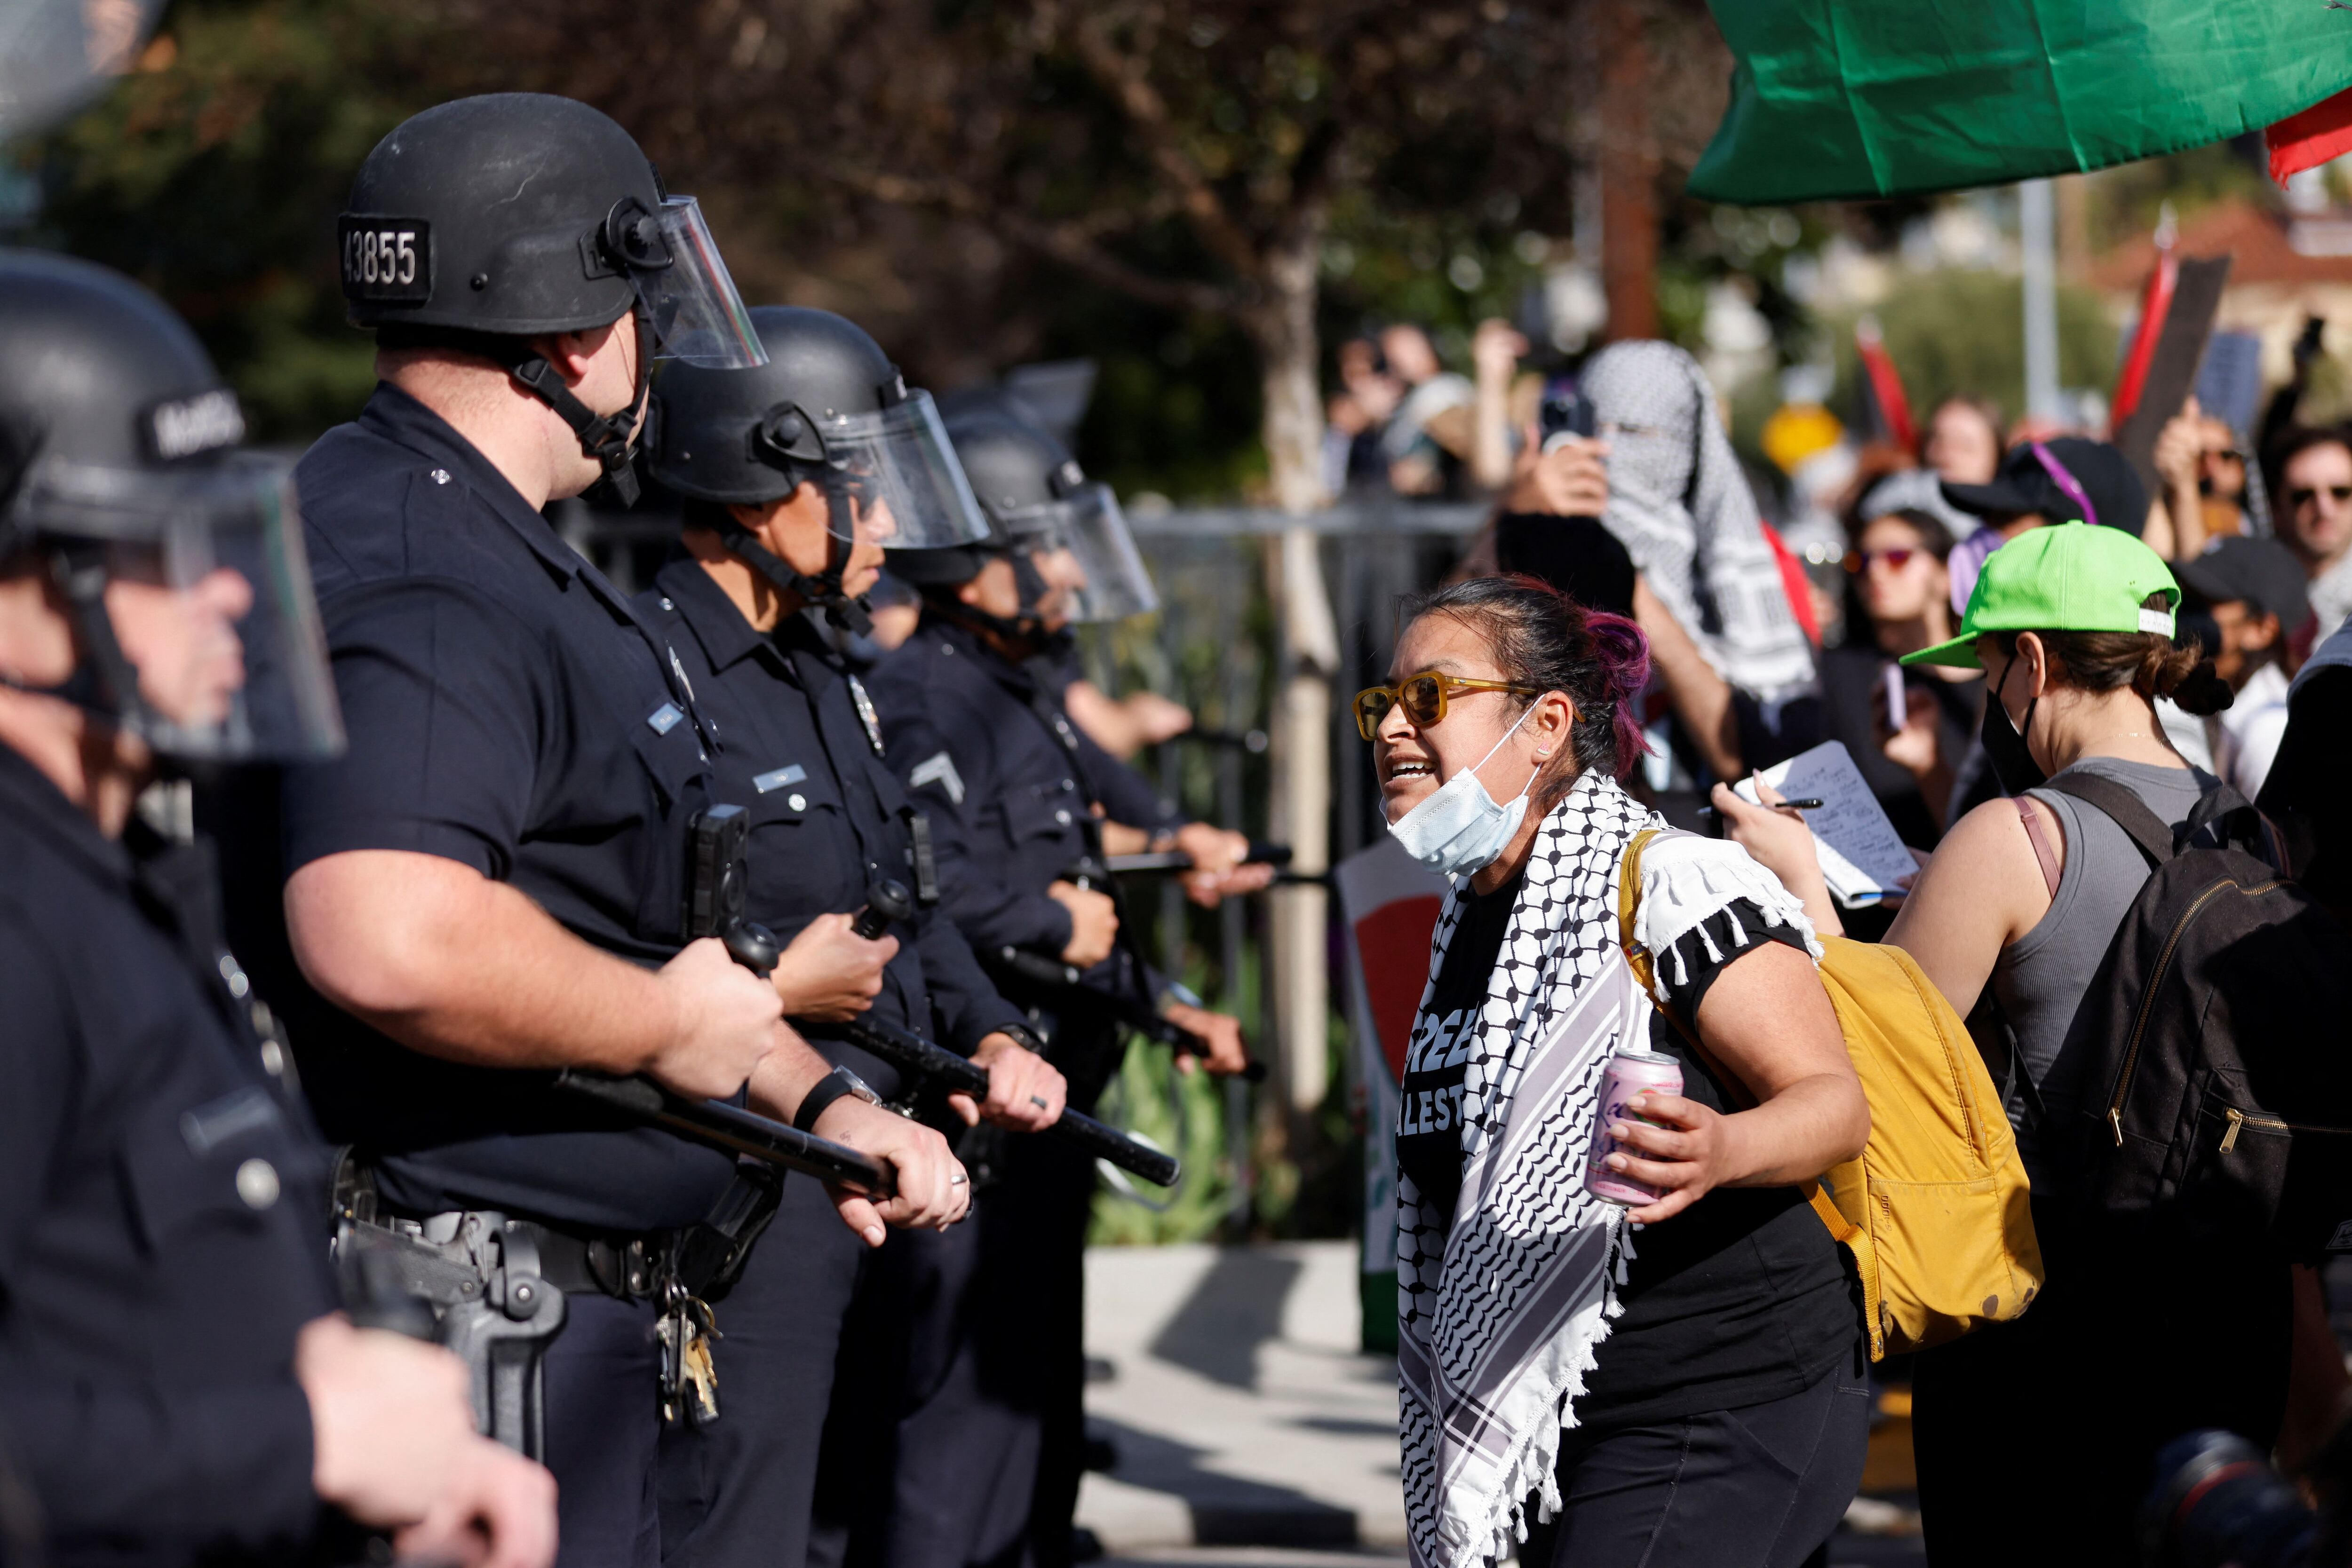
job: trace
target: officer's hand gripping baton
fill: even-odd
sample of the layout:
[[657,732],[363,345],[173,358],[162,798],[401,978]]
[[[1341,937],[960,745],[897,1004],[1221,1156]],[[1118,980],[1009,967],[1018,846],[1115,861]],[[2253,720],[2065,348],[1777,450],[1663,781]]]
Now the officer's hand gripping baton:
[[[623,1077],[566,1068],[554,1080],[559,1088],[704,1146],[810,1175],[828,1184],[853,1187],[878,1199],[897,1196],[895,1167],[854,1149],[718,1101],[680,1097],[643,1075]],[[765,977],[775,967],[778,947],[770,933],[754,923],[739,922],[721,936],[737,963]]]
[[[1035,985],[1067,992],[1083,992],[1088,999],[1110,1009],[1120,1023],[1170,1048],[1177,1054],[1206,1059],[1210,1042],[1135,998],[1084,986],[1080,970],[1057,959],[1007,945],[984,956],[990,967]],[[1264,1082],[1267,1073],[1265,1062],[1252,1059],[1237,1076],[1251,1083]]]
[[[879,1020],[856,1019],[838,1023],[794,1023],[804,1033],[839,1039],[878,1057],[915,1080],[984,1101],[990,1086],[988,1070],[914,1033]],[[1161,1186],[1174,1186],[1182,1173],[1179,1160],[1082,1113],[1067,1109],[1046,1132],[1076,1145],[1087,1153]],[[882,878],[870,888],[867,904],[852,923],[853,933],[868,941],[883,936],[891,922],[912,918],[917,906],[907,888],[893,879]]]

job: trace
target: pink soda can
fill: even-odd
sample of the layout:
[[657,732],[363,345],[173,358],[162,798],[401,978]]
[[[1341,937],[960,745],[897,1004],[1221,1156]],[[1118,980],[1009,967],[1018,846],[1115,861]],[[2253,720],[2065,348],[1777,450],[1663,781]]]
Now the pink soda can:
[[1628,1103],[1648,1092],[1680,1095],[1684,1081],[1680,1063],[1670,1055],[1625,1049],[1617,1052],[1605,1070],[1585,1178],[1586,1191],[1605,1201],[1629,1207],[1645,1206],[1662,1197],[1662,1190],[1606,1167],[1606,1157],[1624,1146],[1605,1130],[1613,1123],[1644,1121],[1662,1126],[1654,1118],[1639,1117],[1627,1108]]

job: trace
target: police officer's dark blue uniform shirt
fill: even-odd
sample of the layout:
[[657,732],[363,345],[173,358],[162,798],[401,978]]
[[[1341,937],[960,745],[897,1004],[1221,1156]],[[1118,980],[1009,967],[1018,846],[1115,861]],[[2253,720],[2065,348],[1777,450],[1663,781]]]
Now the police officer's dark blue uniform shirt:
[[944,906],[973,946],[982,952],[1009,945],[1058,955],[1073,933],[1068,911],[1042,891],[1087,852],[1081,819],[1088,808],[1067,754],[1030,706],[1034,680],[989,650],[971,631],[928,612],[914,636],[876,667],[872,686],[886,734],[889,760],[916,799],[941,825],[960,828],[940,858]]
[[[289,771],[282,794],[284,874],[339,852],[390,849],[445,856],[517,887],[575,935],[618,956],[655,966],[682,946],[688,818],[710,801],[705,756],[713,737],[667,650],[604,578],[570,549],[474,446],[413,397],[381,384],[358,420],[324,435],[297,468],[308,546],[351,748],[339,761]],[[486,1207],[584,1228],[633,1233],[701,1218],[729,1179],[730,1161],[652,1131],[578,1131],[602,1124],[546,1092],[543,1074],[460,1066],[409,1051],[320,1000],[286,959],[280,934],[264,991],[289,1019],[309,1093],[331,1140],[354,1143],[375,1162],[382,1196],[412,1212]]]
[[[1135,768],[1111,754],[1081,727],[1076,729],[1079,765],[1109,821],[1154,834],[1181,829],[1188,820]],[[1066,644],[1027,662],[1031,673],[1059,702],[1065,702],[1068,688],[1084,675],[1074,648]]]
[[133,860],[12,748],[0,746],[0,1397],[13,1452],[46,1517],[51,1568],[181,1564],[301,1547],[326,1517],[313,1490],[310,1411],[290,1364],[299,1326],[336,1307],[326,1263],[324,1157],[299,1106],[280,1095],[236,994],[246,977],[220,957],[210,855],[184,847]]
[[[821,913],[856,914],[877,874],[918,887],[904,790],[882,759],[845,669],[803,616],[786,617],[770,635],[756,631],[701,563],[682,558],[665,566],[637,607],[680,655],[692,685],[723,738],[712,759],[718,794],[751,812],[747,914],[787,944]],[[726,1334],[715,1352],[725,1412],[716,1425],[665,1431],[662,1483],[667,1510],[689,1498],[699,1512],[690,1532],[662,1543],[670,1568],[754,1568],[800,1562],[807,1554],[820,1449],[845,1314],[893,1320],[891,1260],[906,1250],[953,1246],[953,1237],[894,1232],[887,1254],[868,1263],[863,1243],[842,1225],[822,1186],[793,1179],[737,1282],[717,1304]],[[941,912],[928,907],[891,928],[900,944],[866,1019],[913,1028],[967,1055],[989,1033],[1024,1018],[992,988],[962,938]],[[903,1090],[897,1072],[877,1058],[812,1030],[811,1045],[893,1099]],[[890,1389],[874,1359],[854,1356],[852,1400],[885,1405]]]
[[[747,914],[786,945],[820,914],[860,912],[873,881],[887,875],[912,891],[919,882],[911,856],[908,798],[877,747],[882,729],[869,730],[845,668],[803,616],[786,617],[771,635],[757,632],[699,562],[683,557],[666,565],[636,603],[657,634],[678,651],[690,684],[723,740],[711,760],[718,798],[744,804],[751,814]],[[901,944],[867,1018],[935,1035],[967,1055],[986,1035],[1024,1016],[997,996],[953,925],[935,909],[924,908],[910,931],[903,922],[892,928]],[[861,1052],[849,1062],[863,1077],[887,1071]],[[877,1076],[874,1085],[887,1095],[894,1086]]]

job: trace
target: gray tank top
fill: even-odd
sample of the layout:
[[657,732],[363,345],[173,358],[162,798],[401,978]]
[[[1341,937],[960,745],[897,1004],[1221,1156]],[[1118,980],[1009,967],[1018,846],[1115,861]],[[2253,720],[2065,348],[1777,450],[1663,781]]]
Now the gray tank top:
[[[2053,1124],[2063,1125],[2078,1107],[2083,1091],[2081,1064],[2061,1051],[2078,1007],[2124,916],[2150,873],[2149,862],[2122,829],[2104,813],[2053,789],[2036,789],[2028,793],[2055,814],[2064,841],[2064,864],[2052,906],[2032,929],[2000,953],[1990,984],[2017,1036],[2021,1061],[2036,1085]],[[2218,779],[2206,771],[2094,757],[2074,763],[2064,774],[2090,774],[2128,787],[2163,822],[2177,827]],[[2053,1176],[2033,1129],[2023,1124],[2020,1106],[2011,1105],[2021,1158],[2037,1190],[2046,1189]]]

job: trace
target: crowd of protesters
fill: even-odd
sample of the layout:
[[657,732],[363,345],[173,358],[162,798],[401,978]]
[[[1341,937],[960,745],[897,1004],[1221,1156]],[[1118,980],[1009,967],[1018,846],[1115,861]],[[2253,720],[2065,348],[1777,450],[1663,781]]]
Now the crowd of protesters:
[[[1862,1475],[1870,1333],[1805,1193],[1863,1147],[1880,1090],[1865,1106],[1816,967],[1839,936],[1896,948],[1974,1039],[2013,1128],[2048,1282],[2029,1308],[1881,1371],[1910,1378],[1926,1547],[1932,1563],[2137,1563],[2168,1515],[2159,1448],[2211,1427],[2298,1471],[2337,1425],[2347,1384],[2311,1246],[2252,1221],[2217,1228],[2159,1204],[2125,1223],[2099,1206],[2074,1134],[2105,1089],[2087,1077],[2128,945],[2161,902],[2168,856],[2235,853],[2302,902],[2266,1006],[2333,996],[2348,857],[2330,810],[2352,727],[2352,428],[2265,419],[2261,450],[2189,401],[2156,441],[2154,495],[2116,444],[1954,396],[1931,411],[1914,450],[1866,453],[1839,507],[1846,553],[1811,572],[1769,524],[1699,364],[1664,342],[1612,343],[1578,371],[1594,434],[1549,436],[1502,398],[1517,345],[1490,322],[1472,380],[1438,373],[1381,336],[1342,352],[1349,475],[1405,491],[1486,454],[1496,512],[1444,586],[1403,606],[1390,681],[1356,699],[1392,834],[1452,881],[1402,1080],[1399,1294],[1406,1504],[1418,1563],[1815,1563]],[[2188,1092],[2189,1186],[2235,1181],[2229,1160],[2288,1160],[2247,1127],[2326,1148],[2336,1109],[2309,1053],[2334,1051],[2340,1016],[2252,1040],[2253,1011],[2186,1014],[2153,980],[2134,1031],[2168,1030],[2287,1065]],[[1843,743],[1921,868],[1874,904],[1832,898],[1802,812],[1726,787],[1829,739]],[[1603,1101],[1603,1065],[1664,1063],[1683,1087]],[[1589,1202],[1603,1166],[1652,1195]],[[2309,1196],[2327,1153],[2279,1179]],[[1479,438],[1498,406],[1508,439]]]

